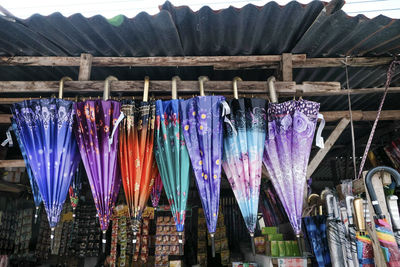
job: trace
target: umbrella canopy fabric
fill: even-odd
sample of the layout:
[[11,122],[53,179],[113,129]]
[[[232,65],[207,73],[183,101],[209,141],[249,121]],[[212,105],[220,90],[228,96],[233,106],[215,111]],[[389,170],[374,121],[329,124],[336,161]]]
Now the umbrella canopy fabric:
[[163,187],[163,185],[160,174],[159,174],[155,177],[154,182],[154,184],[151,190],[151,194],[150,194],[152,205],[155,209],[158,207],[159,202]]
[[365,181],[375,213],[374,219],[375,225],[376,234],[378,239],[386,262],[388,266],[400,266],[400,251],[397,245],[391,226],[383,213],[376,195],[375,190],[372,183],[372,178],[374,174],[383,171],[390,173],[395,180],[397,186],[400,186],[400,175],[395,169],[387,167],[376,167],[372,169],[368,172],[366,176]]
[[101,229],[104,235],[108,227],[112,209],[115,204],[115,196],[118,191],[120,183],[120,176],[117,162],[118,136],[118,119],[120,115],[120,103],[112,100],[89,100],[76,103],[76,122],[75,133],[82,159],[88,178],[99,219]]
[[299,99],[280,103],[269,103],[268,112],[268,136],[265,142],[265,148],[263,161],[271,177],[271,180],[279,196],[287,214],[290,222],[296,234],[299,235],[301,231],[301,219],[303,203],[303,196],[306,179],[306,172],[318,115],[320,103]]
[[84,174],[84,169],[83,165],[80,164],[76,173],[73,178],[72,178],[70,187],[69,188],[69,192],[70,202],[73,209],[73,217],[75,217],[75,211],[79,201],[79,195],[81,191],[82,187],[82,177]]
[[347,219],[344,223],[346,227],[347,232],[347,236],[350,247],[351,260],[353,264],[353,266],[358,267],[359,265],[357,253],[356,235],[356,231],[355,227],[353,213],[354,215],[353,209],[353,205],[354,197],[352,196],[346,196],[346,207]]
[[262,162],[266,132],[266,100],[255,98],[230,99],[227,104],[231,114],[226,114],[224,128],[224,142],[223,146],[224,150],[222,166],[234,193],[249,232],[253,236],[256,227],[262,168]]
[[181,119],[182,115],[179,110],[180,104],[183,100],[172,99],[168,101],[156,100],[156,120],[155,141],[156,145],[155,154],[162,181],[176,226],[177,231],[180,233],[184,231],[184,227],[189,186],[189,174],[190,164],[189,155],[186,146],[185,139],[183,135],[183,130],[181,126]]
[[128,101],[122,105],[121,111],[125,114],[125,119],[120,123],[119,144],[119,160],[123,185],[130,215],[134,222],[134,232],[136,232],[138,227],[144,210],[147,204],[154,181],[158,172],[153,151],[155,112],[155,107],[154,102],[144,102]]
[[[36,210],[38,210],[42,201],[42,198],[35,178],[33,175],[32,170],[29,164],[28,156],[27,155],[19,133],[17,124],[14,118],[11,119],[12,124],[12,128],[15,134],[19,147],[25,163],[26,169],[30,183],[33,197]],[[35,214],[35,218],[37,218],[38,214]]]
[[37,183],[47,213],[49,224],[53,231],[59,220],[63,205],[65,201],[72,178],[75,174],[80,160],[79,152],[77,148],[77,144],[73,134],[72,126],[74,121],[74,102],[55,98],[43,99],[27,100],[19,103],[13,104],[12,111],[21,141],[26,153],[28,162]]
[[323,241],[323,236],[321,230],[322,229],[321,224],[326,224],[326,217],[321,215],[322,216],[316,216],[304,217],[303,220],[305,225],[308,238],[310,240],[311,246],[313,250],[315,258],[317,262],[318,266],[323,267],[330,265],[330,258],[329,249]]
[[180,102],[182,121],[183,133],[194,172],[199,193],[206,219],[208,230],[213,240],[218,216],[221,175],[223,135],[222,102],[226,99],[222,96],[199,96]]

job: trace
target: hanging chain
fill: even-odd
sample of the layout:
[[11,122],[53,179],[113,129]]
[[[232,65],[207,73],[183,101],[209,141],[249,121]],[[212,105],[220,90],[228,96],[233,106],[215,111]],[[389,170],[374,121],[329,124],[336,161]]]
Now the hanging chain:
[[394,73],[395,67],[398,64],[400,64],[400,61],[399,61],[395,59],[391,63],[388,69],[387,74],[384,93],[381,100],[377,114],[377,116],[375,120],[365,149],[360,165],[359,173],[357,178],[360,179],[362,174],[363,168],[372,142],[377,125],[378,122],[380,117],[381,112],[391,81],[393,73]]
[[354,126],[352,112],[351,101],[350,90],[349,81],[348,66],[347,59],[348,61],[348,56],[346,56],[345,61],[345,65],[346,81],[347,89],[348,105],[350,116],[350,120],[352,144],[352,157],[354,173],[354,179],[358,178],[357,177],[356,154],[355,151],[356,148],[355,145],[355,141]]

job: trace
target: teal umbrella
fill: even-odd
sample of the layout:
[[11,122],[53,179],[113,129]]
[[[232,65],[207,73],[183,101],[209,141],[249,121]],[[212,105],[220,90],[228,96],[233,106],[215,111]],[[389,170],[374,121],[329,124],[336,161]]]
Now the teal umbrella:
[[180,248],[183,243],[182,236],[184,229],[186,206],[188,196],[189,184],[189,175],[190,161],[184,138],[180,124],[180,119],[179,108],[181,100],[176,99],[176,76],[173,79],[173,87],[172,100],[166,101],[156,100],[156,118],[155,141],[156,148],[155,155],[162,182],[169,202],[172,214],[174,218],[179,237]]

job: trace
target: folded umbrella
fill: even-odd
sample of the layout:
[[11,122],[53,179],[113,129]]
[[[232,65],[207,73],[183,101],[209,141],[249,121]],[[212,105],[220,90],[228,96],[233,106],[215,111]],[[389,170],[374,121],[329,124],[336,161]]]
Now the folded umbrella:
[[258,204],[259,201],[264,145],[266,134],[266,100],[258,98],[238,98],[237,85],[236,85],[239,78],[235,78],[233,84],[235,98],[224,103],[224,109],[226,114],[224,128],[224,154],[222,164],[224,170],[235,196],[251,238],[253,253],[255,255],[254,234],[257,222]]
[[[183,100],[177,99],[177,85],[178,77],[174,77],[172,83],[172,100],[164,101],[156,100],[156,118],[155,141],[155,154],[162,182],[161,186],[164,185],[164,189],[175,221],[175,225],[178,233],[180,249],[182,251],[184,226],[185,225],[187,198],[188,200],[189,181],[190,159],[183,134],[183,130],[181,126],[182,118],[182,114],[180,111],[180,104]],[[155,188],[158,188],[156,183]]]
[[350,244],[350,248],[352,260],[353,262],[353,266],[357,267],[359,266],[357,252],[356,235],[356,231],[355,227],[353,214],[354,214],[353,204],[354,198],[353,196],[346,196],[346,202],[347,220],[347,224],[348,240]]
[[117,101],[109,100],[109,89],[111,80],[117,80],[111,76],[106,79],[103,100],[88,100],[76,103],[76,121],[75,134],[82,159],[88,178],[103,235],[102,241],[103,245],[103,253],[105,252],[106,240],[106,233],[112,212],[119,189],[120,183],[120,175],[117,162],[118,154],[118,124],[124,118],[120,111],[121,104]]
[[180,102],[182,121],[183,133],[195,176],[197,186],[205,215],[208,229],[211,238],[212,250],[212,255],[215,256],[215,248],[214,237],[216,229],[219,207],[219,203],[221,176],[223,133],[222,102],[226,99],[222,96],[204,96],[204,92],[202,88],[202,82],[200,82],[200,96],[196,97]]
[[75,218],[75,214],[76,208],[78,204],[79,200],[79,195],[82,188],[82,177],[84,174],[84,167],[81,163],[77,171],[71,181],[71,184],[69,188],[69,194],[71,205],[73,209],[73,218]]
[[67,195],[69,186],[78,166],[80,159],[77,143],[74,137],[72,127],[75,115],[74,102],[62,99],[64,78],[60,82],[59,98],[26,100],[22,102],[13,104],[12,111],[21,141],[26,152],[28,161],[31,168],[41,194],[51,230],[51,248],[53,248],[54,236],[55,228],[60,219],[60,215]]
[[154,178],[154,184],[151,190],[151,194],[150,194],[152,205],[154,209],[157,209],[159,202],[161,194],[163,187],[163,185],[160,174],[156,174],[158,175]]
[[375,267],[374,258],[374,253],[373,248],[372,241],[366,229],[366,222],[364,216],[364,203],[363,205],[364,200],[360,198],[357,198],[353,200],[354,219],[356,223],[357,232],[356,233],[356,238],[357,254],[358,262],[360,267]]
[[385,260],[388,266],[400,266],[400,252],[395,239],[394,234],[389,223],[387,219],[383,213],[376,195],[375,190],[372,183],[372,178],[375,173],[383,171],[390,173],[395,180],[397,186],[400,186],[400,175],[395,169],[388,167],[382,166],[380,167],[376,167],[370,170],[367,174],[365,181],[371,201],[373,207],[375,212],[374,220],[377,237],[380,243]]
[[349,237],[348,219],[347,210],[345,207],[341,207],[340,210],[340,219],[339,226],[341,231],[340,235],[341,233],[342,248],[344,248],[344,252],[346,264],[349,267],[354,267],[353,256],[351,250],[351,245]]
[[391,219],[392,222],[393,230],[397,245],[400,247],[400,218],[398,206],[398,197],[394,195],[393,195],[386,197],[386,200]]

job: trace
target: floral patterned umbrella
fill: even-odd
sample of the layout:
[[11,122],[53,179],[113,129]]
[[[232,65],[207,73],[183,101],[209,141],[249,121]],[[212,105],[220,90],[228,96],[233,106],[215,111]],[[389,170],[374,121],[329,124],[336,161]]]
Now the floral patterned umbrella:
[[12,124],[12,128],[15,134],[22,155],[26,166],[26,169],[30,183],[33,197],[35,206],[35,210],[34,221],[36,224],[38,218],[40,205],[42,201],[42,199],[36,180],[33,175],[32,170],[29,164],[29,161],[27,157],[26,151],[22,142],[21,139],[15,119],[11,119]]
[[254,239],[254,234],[257,222],[258,205],[259,199],[262,168],[262,162],[266,132],[266,100],[258,98],[244,98],[238,99],[237,84],[238,78],[234,78],[234,99],[224,103],[224,110],[228,111],[225,118],[224,131],[224,153],[222,165],[236,198],[246,225],[251,237],[252,243],[253,254],[255,254]]
[[27,159],[37,183],[46,211],[51,230],[51,249],[53,246],[55,228],[60,219],[60,215],[67,195],[69,186],[78,166],[80,159],[76,141],[74,137],[72,127],[74,119],[74,102],[63,100],[62,97],[63,83],[65,79],[63,78],[60,83],[60,89],[59,98],[41,99],[28,100],[18,103],[13,104],[12,109],[13,117],[15,121],[22,145],[25,149]]
[[182,121],[183,133],[193,168],[199,193],[207,222],[207,227],[211,237],[212,245],[212,254],[215,255],[214,240],[218,215],[221,177],[223,134],[222,103],[225,99],[223,96],[205,96],[203,92],[199,96],[180,102]]
[[81,191],[82,187],[82,177],[84,174],[84,166],[81,164],[80,164],[76,173],[72,179],[71,184],[69,188],[69,193],[70,201],[73,211],[73,218],[75,218],[76,213],[75,215],[76,208],[78,204],[79,200],[79,195]]
[[137,234],[143,212],[147,204],[154,181],[158,172],[153,151],[155,112],[155,105],[153,101],[148,102],[148,96],[149,80],[146,76],[144,94],[142,102],[132,100],[122,105],[122,111],[126,117],[122,122],[120,126],[119,153],[119,161],[121,169],[122,179],[125,194],[128,206],[130,216],[133,221],[132,225],[134,236],[132,242],[136,243]]
[[101,229],[103,232],[103,251],[105,253],[106,235],[112,210],[115,204],[116,196],[120,184],[119,169],[117,164],[118,132],[118,123],[122,120],[123,116],[120,111],[120,103],[109,99],[109,81],[117,79],[108,77],[105,83],[104,100],[88,100],[76,103],[76,122],[75,133],[84,166],[87,174],[98,215]]
[[176,85],[177,77],[173,77],[173,99],[168,101],[156,100],[156,148],[155,153],[159,170],[161,175],[162,182],[170,205],[171,211],[175,221],[176,228],[179,234],[179,242],[183,245],[182,235],[184,227],[189,186],[189,170],[190,164],[189,157],[182,131],[180,119],[181,115],[179,111],[179,105],[183,100],[176,99]]
[[296,235],[300,237],[301,227],[301,217],[302,213],[304,188],[306,181],[306,173],[319,111],[320,104],[315,102],[299,99],[301,100],[293,100],[281,103],[269,103],[268,112],[268,135],[265,142],[265,148],[263,161],[271,178],[271,180],[280,198]]

